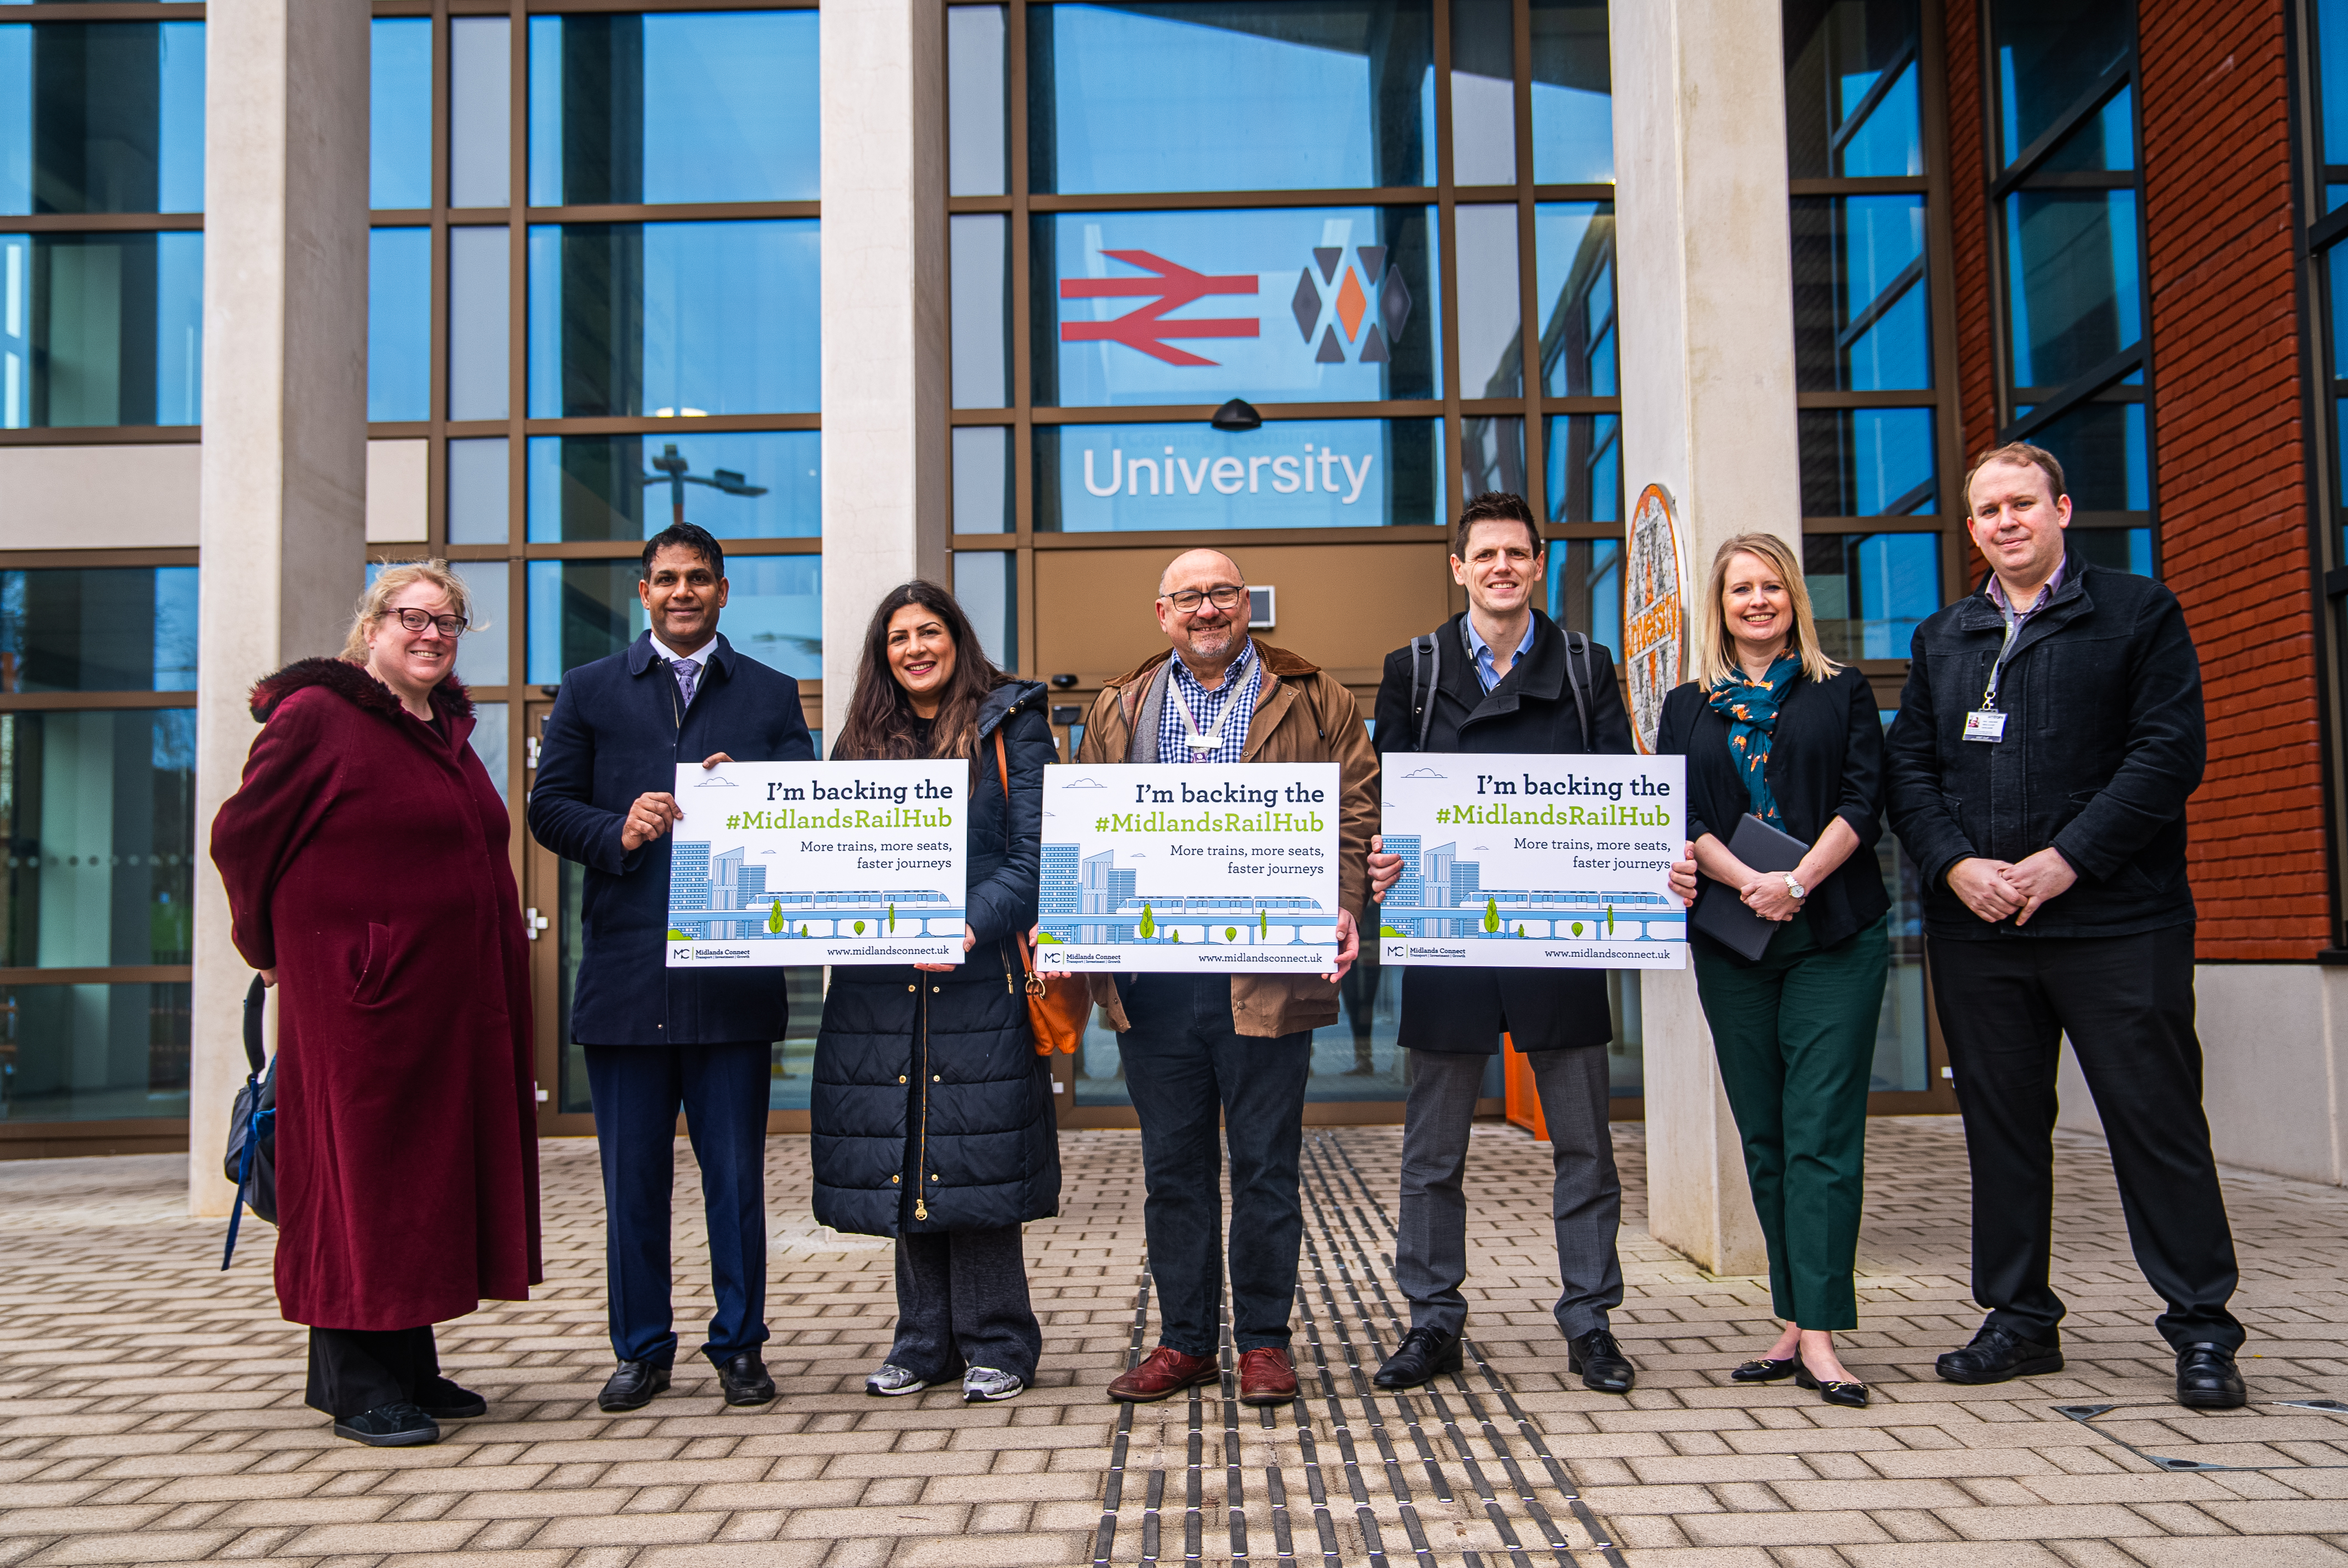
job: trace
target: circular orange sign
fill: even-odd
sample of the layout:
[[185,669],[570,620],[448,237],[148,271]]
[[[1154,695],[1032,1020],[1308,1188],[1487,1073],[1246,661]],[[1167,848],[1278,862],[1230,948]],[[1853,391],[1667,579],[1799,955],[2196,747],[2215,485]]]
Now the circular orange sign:
[[1624,653],[1634,734],[1640,751],[1652,755],[1656,747],[1664,697],[1682,682],[1685,654],[1684,617],[1684,561],[1673,499],[1662,484],[1650,484],[1640,493],[1630,520],[1628,569],[1625,575],[1623,618]]

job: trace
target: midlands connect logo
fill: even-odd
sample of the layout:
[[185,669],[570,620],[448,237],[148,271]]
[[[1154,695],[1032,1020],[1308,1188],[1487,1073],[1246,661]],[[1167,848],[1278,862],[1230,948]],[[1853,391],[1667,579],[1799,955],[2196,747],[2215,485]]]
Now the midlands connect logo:
[[[1171,344],[1174,339],[1257,338],[1263,325],[1257,316],[1168,319],[1172,312],[1214,295],[1258,295],[1261,279],[1255,274],[1208,275],[1149,252],[1132,250],[1105,250],[1102,256],[1150,275],[1144,277],[1066,279],[1059,283],[1062,300],[1130,298],[1150,302],[1111,320],[1063,322],[1059,333],[1064,343],[1119,343],[1171,365],[1212,367],[1220,363]],[[1413,299],[1398,270],[1387,267],[1387,246],[1314,247],[1289,303],[1304,344],[1313,345],[1316,364],[1384,364],[1410,315]]]

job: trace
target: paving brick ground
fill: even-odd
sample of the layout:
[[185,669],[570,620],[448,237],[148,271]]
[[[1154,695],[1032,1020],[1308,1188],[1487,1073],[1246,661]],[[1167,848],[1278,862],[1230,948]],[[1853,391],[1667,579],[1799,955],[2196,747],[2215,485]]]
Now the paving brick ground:
[[[2227,1177],[2244,1262],[2254,1408],[2223,1416],[2177,1410],[2098,1143],[2062,1139],[2058,1270],[2072,1304],[2065,1375],[1978,1390],[1938,1383],[1931,1357],[1968,1336],[1962,1145],[1952,1122],[1917,1118],[1873,1124],[1859,1331],[1845,1358],[1878,1393],[1869,1411],[1836,1410],[1791,1388],[1734,1389],[1725,1374],[1772,1332],[1758,1282],[1710,1277],[1644,1236],[1639,1128],[1617,1129],[1632,1198],[1621,1336],[1644,1372],[1627,1401],[1581,1390],[1549,1318],[1545,1150],[1510,1127],[1478,1128],[1471,1193],[1475,1365],[1426,1395],[1371,1399],[1356,1375],[1395,1342],[1398,1298],[1386,1270],[1398,1136],[1391,1128],[1315,1132],[1308,1139],[1307,1252],[1297,1319],[1306,1399],[1266,1417],[1208,1391],[1121,1416],[1097,1391],[1148,1334],[1138,1141],[1128,1132],[1069,1134],[1066,1214],[1027,1233],[1047,1352],[1040,1386],[1011,1405],[966,1409],[951,1390],[884,1404],[860,1392],[887,1343],[892,1302],[886,1247],[809,1224],[805,1140],[770,1144],[772,1367],[785,1393],[764,1412],[727,1411],[700,1363],[644,1413],[602,1417],[592,1398],[608,1368],[600,1281],[600,1204],[591,1144],[545,1145],[550,1281],[532,1303],[496,1305],[442,1330],[444,1364],[492,1404],[431,1450],[372,1450],[336,1441],[301,1403],[301,1331],[278,1321],[267,1283],[271,1231],[256,1226],[232,1273],[217,1272],[219,1226],[180,1214],[180,1162],[160,1157],[0,1165],[0,1563],[278,1563],[559,1568],[1223,1562],[1833,1568],[2066,1563],[2080,1568],[2348,1564],[2348,1192],[2243,1173]],[[679,1323],[705,1317],[695,1223],[679,1223]],[[678,1214],[695,1209],[682,1146]]]

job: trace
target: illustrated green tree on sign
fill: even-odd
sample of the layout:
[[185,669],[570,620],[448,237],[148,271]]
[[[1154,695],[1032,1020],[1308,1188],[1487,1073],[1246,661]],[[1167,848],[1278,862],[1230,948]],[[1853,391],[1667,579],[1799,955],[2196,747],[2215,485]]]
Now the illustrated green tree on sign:
[[1269,929],[1268,912],[1259,911],[1259,931],[1260,938],[1268,941]]
[[1488,934],[1497,933],[1500,928],[1500,922],[1498,914],[1496,898],[1488,897],[1487,907],[1481,927]]
[[1578,938],[1583,934],[1584,927],[1581,922],[1577,921],[1571,923],[1571,929],[1572,935]]
[[1526,934],[1524,926],[1520,922],[1515,928],[1515,935],[1520,938],[1524,938]]
[[858,920],[853,923],[853,933],[860,937],[864,933],[866,922]]
[[1613,935],[1615,927],[1614,911],[1612,906],[1607,906],[1605,912],[1606,921],[1605,927],[1607,933],[1610,937]]
[[887,906],[886,917],[887,920],[887,930],[892,935],[897,922],[896,912],[892,902]]
[[1238,928],[1234,927],[1226,927],[1226,941],[1235,941]]
[[1152,909],[1148,904],[1145,904],[1138,927],[1138,934],[1144,940],[1149,939],[1155,935],[1156,927]]
[[779,900],[778,897],[773,903],[767,924],[767,928],[770,934],[779,935],[785,931],[786,924],[780,911]]
[[798,934],[801,938],[806,938],[809,936],[809,927],[803,922],[799,927]]

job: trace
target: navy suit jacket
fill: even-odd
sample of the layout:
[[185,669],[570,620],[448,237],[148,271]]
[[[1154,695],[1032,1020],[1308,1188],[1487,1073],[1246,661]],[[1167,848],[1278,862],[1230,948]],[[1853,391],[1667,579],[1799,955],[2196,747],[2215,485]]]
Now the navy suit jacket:
[[789,1014],[782,974],[771,968],[675,969],[664,967],[672,837],[664,835],[626,853],[621,843],[625,810],[644,792],[675,790],[675,768],[721,752],[742,763],[815,759],[795,679],[734,651],[722,634],[716,639],[690,705],[680,709],[675,674],[654,652],[648,632],[622,651],[568,672],[546,723],[526,820],[534,837],[550,850],[585,867],[582,921],[583,942],[571,1013],[570,1037],[580,1044],[705,1044],[780,1040]]

